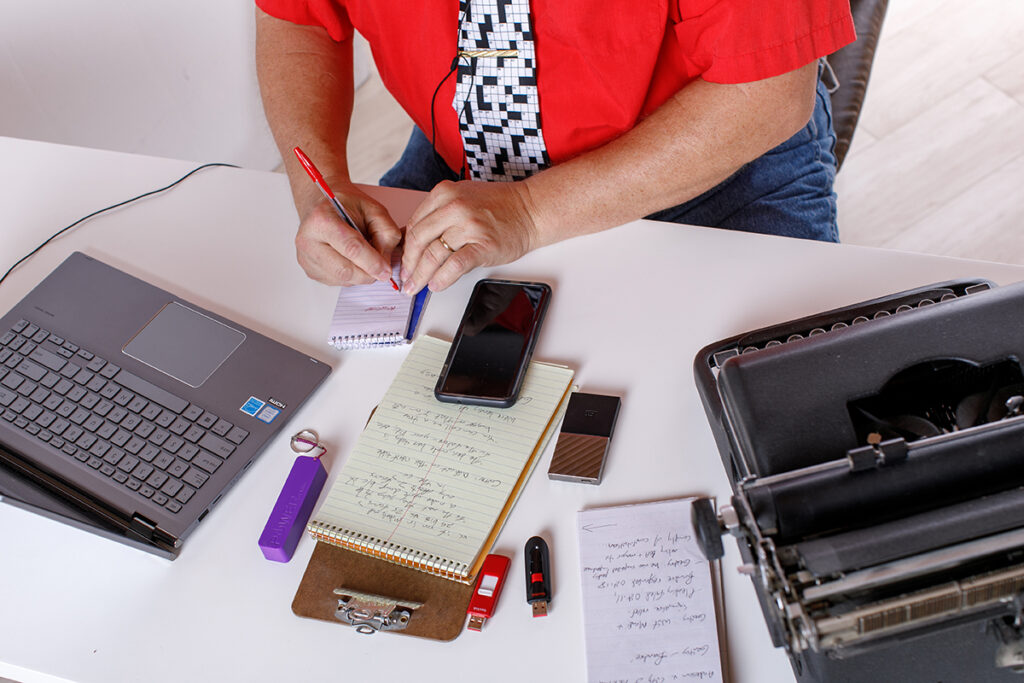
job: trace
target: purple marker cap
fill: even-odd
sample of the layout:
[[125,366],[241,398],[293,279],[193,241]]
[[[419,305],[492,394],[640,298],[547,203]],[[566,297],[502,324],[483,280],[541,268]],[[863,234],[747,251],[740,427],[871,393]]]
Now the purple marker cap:
[[281,562],[289,562],[292,556],[328,475],[319,458],[307,456],[298,456],[295,461],[259,540],[259,545],[265,557],[269,560]]

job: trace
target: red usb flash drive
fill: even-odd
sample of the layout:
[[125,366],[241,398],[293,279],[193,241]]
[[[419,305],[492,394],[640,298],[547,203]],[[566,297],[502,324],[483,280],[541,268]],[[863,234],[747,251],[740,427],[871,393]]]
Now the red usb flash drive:
[[501,591],[510,562],[510,558],[502,555],[490,554],[485,559],[467,611],[470,616],[467,629],[480,632],[485,621],[491,617]]

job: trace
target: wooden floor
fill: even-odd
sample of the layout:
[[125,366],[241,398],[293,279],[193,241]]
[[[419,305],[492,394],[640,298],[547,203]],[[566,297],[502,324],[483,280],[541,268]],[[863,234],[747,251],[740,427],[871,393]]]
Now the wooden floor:
[[[840,237],[847,243],[1024,264],[1024,2],[1017,0],[891,0],[865,104],[852,148],[837,179]],[[374,183],[399,155],[413,124],[384,90],[375,72],[358,91],[349,156],[353,177],[360,182]]]

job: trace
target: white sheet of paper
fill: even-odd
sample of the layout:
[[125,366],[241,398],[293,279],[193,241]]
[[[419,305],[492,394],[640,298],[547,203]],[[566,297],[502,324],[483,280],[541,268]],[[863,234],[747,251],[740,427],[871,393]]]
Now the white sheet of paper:
[[710,567],[696,543],[691,523],[690,498],[587,510],[578,513],[578,529],[588,680],[592,683],[616,683],[688,681],[723,681]]

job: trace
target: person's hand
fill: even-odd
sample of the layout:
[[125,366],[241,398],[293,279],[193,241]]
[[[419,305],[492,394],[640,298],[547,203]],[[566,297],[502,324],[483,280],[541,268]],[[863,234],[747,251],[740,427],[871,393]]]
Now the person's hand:
[[401,239],[402,233],[383,206],[350,184],[341,192],[334,188],[338,199],[352,218],[362,229],[362,234],[352,229],[335,211],[332,205],[322,195],[313,201],[302,217],[295,241],[298,262],[309,277],[326,284],[347,286],[371,283],[376,280],[387,281],[391,276],[391,254]]
[[509,263],[537,246],[536,226],[528,190],[523,182],[493,183],[476,181],[444,182],[435,187],[411,217],[405,232],[402,266],[403,293],[412,294],[427,286],[432,291],[442,291],[474,267]]

